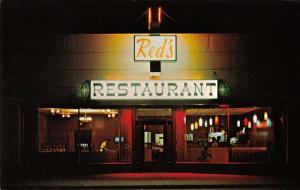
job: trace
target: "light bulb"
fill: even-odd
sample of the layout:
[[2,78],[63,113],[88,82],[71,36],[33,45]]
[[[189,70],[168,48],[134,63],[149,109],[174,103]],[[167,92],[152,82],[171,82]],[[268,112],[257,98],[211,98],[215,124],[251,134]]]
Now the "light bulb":
[[200,116],[199,121],[199,126],[202,127],[203,125],[203,120]]
[[215,116],[215,125],[218,125],[219,123],[219,117],[217,116]]
[[239,129],[240,125],[240,120],[237,120],[237,126]]
[[198,129],[198,123],[199,122],[195,121],[194,126],[195,129]]
[[268,119],[268,112],[264,112],[264,120],[267,121]]
[[191,131],[195,130],[194,129],[194,124],[192,123],[190,127],[191,127]]
[[209,120],[209,125],[212,126],[213,124],[213,119],[211,117]]
[[255,113],[253,116],[253,123],[257,123],[257,115]]

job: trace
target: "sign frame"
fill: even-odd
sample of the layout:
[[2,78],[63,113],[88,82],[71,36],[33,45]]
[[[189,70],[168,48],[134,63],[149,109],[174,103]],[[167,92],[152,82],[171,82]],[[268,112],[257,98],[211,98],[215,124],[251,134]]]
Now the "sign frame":
[[[219,97],[218,84],[218,80],[90,80],[90,100],[95,101],[159,101],[172,101],[195,100],[199,101],[208,100],[217,100]],[[200,93],[199,95],[196,93]]]

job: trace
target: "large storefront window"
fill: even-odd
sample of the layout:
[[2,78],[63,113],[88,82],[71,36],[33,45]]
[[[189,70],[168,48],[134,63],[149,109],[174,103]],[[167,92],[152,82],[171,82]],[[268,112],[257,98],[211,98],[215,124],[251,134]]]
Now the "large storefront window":
[[41,155],[41,161],[44,158],[59,157],[60,161],[66,159],[72,162],[87,163],[108,162],[131,161],[132,133],[132,110],[128,109],[91,109],[83,108],[77,109],[55,108],[39,108],[39,151]]
[[214,108],[210,109],[186,109],[186,137],[185,135],[186,157],[181,161],[194,162],[218,162],[222,163],[237,162],[246,162],[265,163],[269,161],[269,156],[272,149],[273,141],[273,126],[269,108]]

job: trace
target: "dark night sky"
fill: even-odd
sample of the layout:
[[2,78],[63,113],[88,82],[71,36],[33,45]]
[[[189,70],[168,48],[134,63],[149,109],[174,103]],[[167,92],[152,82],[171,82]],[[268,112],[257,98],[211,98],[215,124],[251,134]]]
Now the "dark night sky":
[[284,33],[299,30],[299,25],[300,3],[296,1],[233,1],[229,0],[225,1],[180,0],[166,1],[124,0],[29,0],[25,1],[19,0],[7,0],[2,2],[2,24],[4,33],[126,33],[147,32],[146,16],[140,17],[145,11],[149,5],[155,6],[161,5],[166,13],[175,20],[171,20],[165,16],[161,28],[161,32],[175,32],[184,33],[188,32],[197,33],[266,33],[270,32],[275,33],[282,32]]

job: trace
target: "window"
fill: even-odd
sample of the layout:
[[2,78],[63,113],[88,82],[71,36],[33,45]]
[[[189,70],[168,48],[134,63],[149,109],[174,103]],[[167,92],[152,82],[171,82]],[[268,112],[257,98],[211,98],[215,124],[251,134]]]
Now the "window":
[[269,157],[268,156],[272,150],[273,140],[273,126],[270,108],[260,107],[250,107],[246,108],[222,108],[192,109],[186,109],[185,113],[186,135],[185,141],[186,151],[186,155],[183,161],[196,162],[220,162],[224,163],[235,162],[254,162],[263,163],[268,162]]
[[[132,111],[129,109],[98,109],[82,108],[78,109],[60,108],[39,108],[38,112],[39,124],[39,153],[71,153],[80,152],[80,162],[84,163],[97,162],[106,162],[129,161],[131,160],[132,134]],[[77,154],[72,155],[76,158]]]

